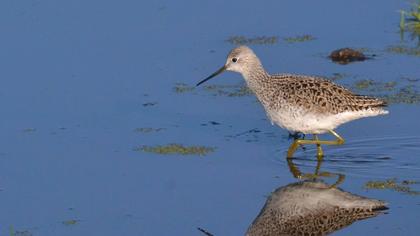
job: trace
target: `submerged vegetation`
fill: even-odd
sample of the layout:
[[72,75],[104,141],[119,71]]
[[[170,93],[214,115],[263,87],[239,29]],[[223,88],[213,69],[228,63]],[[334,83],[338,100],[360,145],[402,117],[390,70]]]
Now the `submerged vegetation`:
[[399,45],[395,46],[391,46],[387,48],[387,51],[392,53],[399,54],[414,56],[420,56],[420,48],[413,47],[409,47],[402,45]]
[[185,146],[181,144],[177,144],[173,143],[174,144],[163,145],[149,146],[145,145],[138,147],[134,148],[135,151],[140,151],[159,154],[166,155],[170,154],[191,155],[198,155],[203,156],[215,151],[216,148],[212,147],[200,146]]
[[248,96],[253,94],[251,90],[245,85],[209,85],[204,87],[206,91],[207,90],[215,95],[222,96],[237,97]]
[[411,104],[419,104],[420,102],[420,92],[414,89],[413,85],[409,85],[399,89],[396,93],[385,95],[381,97],[390,104],[400,103]]
[[13,226],[10,226],[9,231],[9,236],[31,236],[33,235],[30,231],[26,230],[21,231],[15,230]]
[[76,225],[79,221],[80,220],[76,220],[72,219],[73,220],[67,220],[62,222],[63,225],[68,226]]
[[237,45],[270,45],[278,43],[278,37],[276,36],[265,36],[248,38],[244,36],[231,36],[233,37],[229,37],[226,41],[232,44]]
[[399,103],[410,104],[420,104],[420,93],[413,84],[398,86],[398,83],[395,81],[385,82],[381,82],[367,79],[361,80],[355,81],[351,88],[357,92],[363,93],[367,92],[371,95],[379,97],[385,100],[389,104],[395,104]]
[[25,133],[29,133],[34,132],[37,130],[34,128],[27,128],[23,129],[24,134]]
[[303,35],[291,37],[287,37],[283,38],[285,42],[290,43],[294,43],[310,41],[317,39],[311,35],[307,34],[305,34]]
[[192,86],[188,86],[187,84],[183,83],[176,83],[173,89],[175,91],[173,92],[180,93],[190,92],[192,91],[196,88]]
[[380,82],[368,79],[365,79],[356,81],[355,80],[354,87],[359,90],[364,90],[380,92],[387,91],[392,91],[395,87],[397,84],[398,83],[394,81],[388,82]]
[[413,32],[417,34],[420,34],[420,0],[416,2],[418,3],[414,3],[412,8],[408,11],[401,10],[400,13],[401,14],[400,21],[400,28],[402,31],[407,30]]
[[342,79],[348,76],[346,75],[348,74],[340,73],[334,73],[330,76],[321,76],[331,81],[334,81]]
[[420,182],[416,181],[406,180],[399,182],[398,182],[396,178],[392,178],[394,179],[390,179],[383,181],[369,181],[365,183],[364,188],[369,190],[372,189],[386,189],[411,195],[420,195],[420,191],[418,191],[412,190],[410,185],[417,184],[419,184]]
[[[204,90],[208,92],[209,92],[215,96],[220,96],[237,97],[248,96],[253,94],[252,92],[246,85],[242,84],[239,84],[235,85],[208,85],[204,86]],[[177,83],[174,87],[174,91],[179,94],[183,93],[192,92],[195,88],[182,83]]]
[[[231,36],[233,37],[229,37],[226,41],[232,44],[237,45],[271,45],[276,44],[280,41],[279,40],[278,36],[265,36],[255,37],[235,36]],[[313,36],[308,34],[302,34],[304,35],[300,35],[291,37],[284,37],[283,40],[287,43],[296,43],[310,41],[317,39]]]

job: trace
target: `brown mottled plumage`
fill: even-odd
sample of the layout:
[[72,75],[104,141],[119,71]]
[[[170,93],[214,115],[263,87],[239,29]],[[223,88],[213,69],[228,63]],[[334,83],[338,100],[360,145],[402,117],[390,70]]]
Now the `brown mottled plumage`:
[[289,74],[276,74],[271,76],[266,83],[262,84],[262,88],[266,90],[271,90],[272,87],[276,89],[266,96],[262,96],[262,99],[269,104],[270,108],[280,109],[278,99],[280,97],[285,100],[309,111],[324,113],[336,114],[348,111],[362,111],[370,109],[381,109],[387,105],[383,100],[367,96],[359,95],[353,93],[347,89],[328,80],[318,77]]
[[331,233],[349,225],[358,220],[376,216],[387,209],[385,202],[374,199],[365,198],[342,190],[338,188],[331,188],[323,182],[298,182],[279,188],[271,194],[262,210],[247,231],[247,236],[268,236],[291,235],[325,235]]

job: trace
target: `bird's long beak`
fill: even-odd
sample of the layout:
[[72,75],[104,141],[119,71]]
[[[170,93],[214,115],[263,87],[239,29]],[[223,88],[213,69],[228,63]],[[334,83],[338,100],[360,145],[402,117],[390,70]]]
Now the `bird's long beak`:
[[196,84],[196,86],[198,86],[214,77],[223,72],[226,70],[226,65],[225,65],[218,70],[209,76],[205,79]]

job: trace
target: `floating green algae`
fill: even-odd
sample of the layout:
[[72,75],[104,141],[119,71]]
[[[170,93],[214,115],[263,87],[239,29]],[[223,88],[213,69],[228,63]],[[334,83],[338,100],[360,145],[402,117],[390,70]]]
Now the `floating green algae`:
[[409,47],[401,45],[396,45],[398,46],[391,46],[386,49],[388,52],[398,54],[414,56],[420,56],[420,48],[413,47]]
[[416,88],[414,84],[403,85],[399,85],[396,81],[384,82],[377,81],[366,79],[360,80],[354,82],[354,83],[351,87],[355,90],[360,92],[358,93],[363,93],[368,92],[367,95],[374,96],[378,97],[384,100],[389,104],[420,104],[420,92]]
[[361,81],[357,81],[354,85],[357,89],[366,89],[372,86],[373,85],[373,81],[371,80],[359,80]]
[[134,132],[141,133],[147,133],[158,132],[166,129],[164,128],[154,128],[148,127],[144,127],[142,128],[138,128],[134,129]]
[[34,132],[37,130],[34,128],[27,128],[23,129],[24,134],[25,133],[29,133]]
[[407,104],[419,104],[420,102],[420,92],[413,87],[415,86],[409,85],[399,89],[396,93],[383,95],[382,98],[390,104],[402,103]]
[[72,219],[73,220],[67,220],[62,222],[63,225],[68,226],[76,225],[79,221],[80,220],[76,220]]
[[134,148],[135,151],[140,151],[153,153],[165,155],[173,154],[188,155],[198,155],[203,156],[215,151],[215,147],[197,146],[185,146],[181,144],[180,144],[172,143],[174,144],[163,145],[149,146],[145,145],[138,147]]
[[382,189],[386,189],[411,195],[420,195],[419,191],[412,190],[410,185],[416,184],[420,184],[419,183],[418,181],[406,180],[399,182],[398,182],[396,178],[392,178],[394,179],[390,179],[383,181],[369,181],[365,183],[364,188],[369,190],[374,189],[378,190]]
[[348,76],[346,75],[348,74],[340,73],[333,73],[332,75],[328,76],[320,76],[322,77],[328,79],[326,80],[334,81],[342,79]]
[[[264,36],[256,37],[236,36],[230,36],[226,41],[232,44],[237,45],[270,45],[275,44],[279,42],[278,36]],[[317,39],[311,35],[307,34],[303,34],[305,35],[301,35],[290,37],[284,37],[283,40],[288,43],[294,43],[310,41]]]
[[206,91],[210,92],[217,96],[224,96],[235,97],[248,96],[253,94],[253,92],[245,85],[209,85],[204,87]]
[[301,35],[292,37],[287,37],[283,38],[284,41],[288,43],[294,43],[310,41],[317,39],[311,35],[307,34],[303,34],[305,35]]
[[196,87],[190,86],[186,85],[188,84],[182,83],[176,83],[173,89],[176,93],[184,93],[193,91],[195,88]]
[[227,96],[232,97],[237,97],[248,96],[253,95],[253,93],[249,88],[245,86],[242,86],[233,91],[227,94]]
[[230,36],[226,41],[232,44],[237,45],[270,45],[278,43],[278,37],[276,36],[267,36],[255,37],[235,36]]
[[14,227],[12,226],[10,226],[9,231],[9,236],[30,236],[34,235],[29,231],[27,230],[17,231],[19,230],[14,230]]
[[370,48],[364,47],[358,47],[353,49],[355,49],[355,50],[365,53],[372,53],[374,50]]
[[394,81],[386,82],[381,82],[368,79],[365,79],[361,80],[355,81],[353,87],[356,89],[360,90],[377,91],[381,92],[384,91],[390,91],[394,90],[397,84],[398,83]]
[[[215,96],[239,97],[252,95],[253,93],[245,84],[229,85],[224,85],[210,84],[212,85],[207,85],[203,86],[203,87],[205,91],[210,93]],[[181,94],[191,92],[195,90],[195,87],[189,86],[185,84],[181,83],[177,83],[173,88],[176,93]]]

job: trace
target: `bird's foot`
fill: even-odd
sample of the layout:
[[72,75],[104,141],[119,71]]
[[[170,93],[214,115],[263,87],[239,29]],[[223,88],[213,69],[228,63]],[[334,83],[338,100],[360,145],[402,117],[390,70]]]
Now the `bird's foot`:
[[[288,138],[289,140],[292,139],[295,141],[298,140],[305,140],[306,135],[304,133],[298,132],[292,132],[294,133],[289,132],[289,136]],[[306,147],[302,145],[298,145],[303,149],[301,150],[306,151]]]
[[334,136],[336,137],[336,140],[329,140],[327,141],[323,140],[319,140],[317,135],[314,135],[314,140],[297,139],[292,143],[288,150],[287,154],[287,158],[291,158],[296,150],[300,145],[307,144],[316,144],[317,146],[317,157],[321,160],[324,154],[323,151],[321,147],[322,144],[329,145],[341,145],[344,143],[344,139],[338,135],[335,131],[331,130],[329,132]]
[[294,133],[289,132],[288,140],[293,139],[294,141],[299,139],[304,140],[305,138],[305,134],[300,132],[292,132]]

